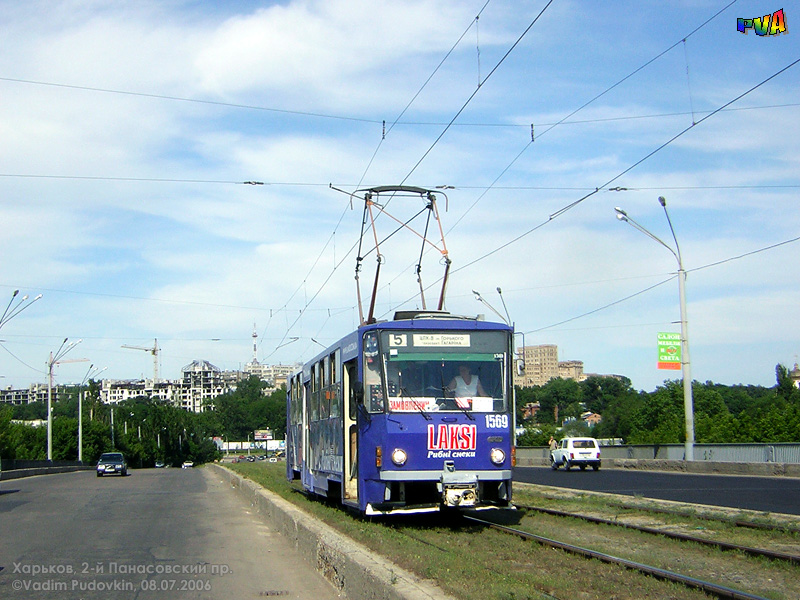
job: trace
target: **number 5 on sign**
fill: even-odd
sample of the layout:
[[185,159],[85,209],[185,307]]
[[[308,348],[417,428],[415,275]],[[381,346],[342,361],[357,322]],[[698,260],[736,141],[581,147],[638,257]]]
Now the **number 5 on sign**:
[[391,334],[389,337],[389,343],[390,347],[407,347],[407,334]]

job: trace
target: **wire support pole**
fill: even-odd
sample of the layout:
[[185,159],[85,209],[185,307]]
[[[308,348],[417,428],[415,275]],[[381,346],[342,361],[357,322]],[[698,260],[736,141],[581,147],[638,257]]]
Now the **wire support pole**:
[[615,209],[618,220],[624,221],[671,252],[678,264],[678,272],[681,336],[681,366],[683,386],[685,421],[685,453],[684,460],[693,462],[695,437],[693,397],[690,354],[689,348],[687,308],[685,287],[686,275],[677,238],[666,207],[666,199],[661,195],[658,200],[664,210],[675,244],[674,249],[630,217],[623,209],[616,207]]
[[80,340],[67,344],[69,338],[65,338],[56,352],[50,352],[48,362],[48,390],[47,413],[47,460],[52,463],[53,457],[52,430],[52,423],[53,419],[52,410],[53,367],[70,351],[83,340]]

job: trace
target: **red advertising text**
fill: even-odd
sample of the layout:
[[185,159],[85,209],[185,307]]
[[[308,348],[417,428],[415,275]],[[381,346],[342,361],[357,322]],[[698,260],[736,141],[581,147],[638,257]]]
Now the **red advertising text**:
[[427,450],[475,450],[477,441],[477,427],[473,424],[451,424],[447,425],[443,424],[437,425],[429,424],[427,429],[428,435]]

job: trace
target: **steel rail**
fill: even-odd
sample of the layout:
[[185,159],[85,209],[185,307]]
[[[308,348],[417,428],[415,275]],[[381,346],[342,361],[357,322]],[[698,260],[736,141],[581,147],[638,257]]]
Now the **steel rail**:
[[637,509],[660,514],[666,514],[685,517],[689,516],[696,519],[730,524],[737,527],[768,531],[780,531],[792,533],[800,533],[800,528],[792,527],[747,521],[739,519],[729,519],[722,516],[715,516],[708,514],[697,513],[687,514],[683,512],[650,506],[644,508],[635,506],[628,505],[622,502],[610,502],[609,505],[615,506],[629,510],[637,510]]
[[748,555],[786,561],[796,565],[800,565],[800,556],[759,548],[738,545],[731,543],[703,538],[680,533],[662,530],[656,528],[637,525],[596,517],[552,509],[530,506],[516,505],[520,508],[556,516],[576,518],[597,524],[609,525],[661,536],[682,541],[691,542],[703,545],[712,546],[722,550],[733,551],[738,551]]
[[688,587],[704,591],[724,600],[768,600],[767,598],[676,573],[671,571],[639,563],[622,558],[536,535],[531,533],[486,521],[465,514],[464,519],[513,535],[548,546],[586,557],[596,559],[609,564],[619,565],[629,569],[641,572],[659,579],[683,584]]

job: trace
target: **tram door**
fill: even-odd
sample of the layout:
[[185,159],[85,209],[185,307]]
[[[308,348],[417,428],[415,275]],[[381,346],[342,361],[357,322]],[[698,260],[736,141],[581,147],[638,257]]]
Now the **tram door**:
[[357,380],[357,361],[353,360],[344,364],[343,373],[344,378],[343,389],[346,396],[344,406],[343,416],[344,430],[344,468],[343,477],[344,481],[343,502],[350,504],[358,504],[358,452],[357,401],[352,387]]

